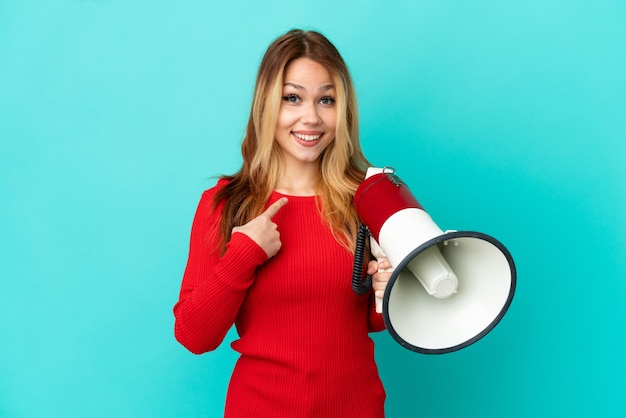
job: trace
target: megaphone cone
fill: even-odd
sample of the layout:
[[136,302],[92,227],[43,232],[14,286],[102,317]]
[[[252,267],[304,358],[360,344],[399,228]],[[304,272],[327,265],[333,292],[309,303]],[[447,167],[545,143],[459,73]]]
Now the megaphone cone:
[[[385,291],[382,303],[382,313],[387,329],[394,339],[407,349],[427,354],[440,354],[455,351],[471,345],[486,335],[499,323],[511,304],[516,285],[516,273],[513,259],[504,245],[489,235],[468,231],[442,231],[432,220],[392,169],[370,168],[365,180],[356,191],[354,204],[363,223],[371,235],[373,255],[378,258],[385,257],[392,263],[393,270]],[[356,282],[358,260],[362,259],[362,245],[358,244],[353,281],[356,292],[363,293]]]

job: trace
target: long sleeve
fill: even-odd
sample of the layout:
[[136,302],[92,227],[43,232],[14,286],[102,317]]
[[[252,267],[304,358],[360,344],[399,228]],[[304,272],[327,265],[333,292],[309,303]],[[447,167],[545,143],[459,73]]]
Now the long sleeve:
[[233,324],[249,287],[253,284],[256,267],[267,260],[267,255],[257,244],[244,234],[238,233],[233,234],[224,254],[220,257],[218,249],[218,238],[211,232],[220,221],[221,206],[213,210],[213,197],[219,185],[203,193],[192,224],[189,255],[182,282],[178,301],[173,308],[175,319],[175,338],[191,352],[198,354],[213,350],[218,347]]

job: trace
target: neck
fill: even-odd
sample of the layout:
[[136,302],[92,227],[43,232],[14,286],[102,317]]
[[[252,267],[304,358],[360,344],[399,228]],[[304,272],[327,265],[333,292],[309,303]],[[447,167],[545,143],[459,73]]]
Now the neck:
[[283,194],[294,196],[312,196],[317,194],[317,189],[319,178],[317,167],[313,167],[313,169],[284,170],[278,179],[274,189]]

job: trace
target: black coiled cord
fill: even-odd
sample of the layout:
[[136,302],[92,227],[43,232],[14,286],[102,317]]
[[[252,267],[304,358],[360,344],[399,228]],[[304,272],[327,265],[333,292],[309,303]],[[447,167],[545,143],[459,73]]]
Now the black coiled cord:
[[365,225],[361,224],[358,232],[355,251],[354,260],[352,279],[352,287],[355,293],[359,295],[363,295],[370,291],[372,286],[372,276],[367,274],[367,277],[363,278],[364,261],[364,256],[366,244],[366,240],[369,236],[369,231]]

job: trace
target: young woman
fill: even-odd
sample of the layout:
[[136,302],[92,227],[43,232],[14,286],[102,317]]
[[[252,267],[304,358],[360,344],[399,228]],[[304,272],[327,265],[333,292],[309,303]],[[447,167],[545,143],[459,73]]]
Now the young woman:
[[[218,348],[233,323],[240,337],[231,345],[240,355],[230,380],[224,417],[282,417],[383,418],[385,394],[374,359],[374,344],[367,333],[384,329],[383,317],[375,312],[373,293],[358,297],[351,286],[354,247],[359,221],[352,204],[353,194],[363,179],[368,164],[359,145],[356,100],[349,72],[337,49],[321,33],[292,30],[277,39],[269,46],[260,65],[246,134],[242,145],[243,165],[235,175],[223,177],[202,195],[192,226],[189,256],[178,301],[174,308],[176,339],[196,355]],[[373,290],[381,297],[390,273],[377,272],[390,267],[387,260],[379,262],[369,261],[368,273],[373,274]]]

